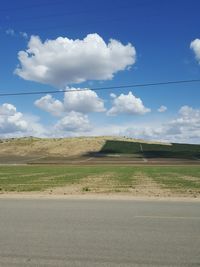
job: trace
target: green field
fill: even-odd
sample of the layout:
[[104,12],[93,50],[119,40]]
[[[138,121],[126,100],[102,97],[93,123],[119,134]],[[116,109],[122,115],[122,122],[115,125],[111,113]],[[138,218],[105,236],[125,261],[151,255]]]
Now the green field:
[[119,166],[115,167],[109,166],[54,166],[0,166],[0,191],[2,194],[8,192],[19,192],[42,191],[49,190],[53,191],[57,188],[62,187],[66,189],[66,193],[69,193],[68,188],[73,187],[74,192],[85,193],[83,192],[106,193],[116,193],[120,192],[124,193],[135,194],[154,195],[192,196],[196,197],[200,196],[200,166],[164,166],[160,167],[156,166]]

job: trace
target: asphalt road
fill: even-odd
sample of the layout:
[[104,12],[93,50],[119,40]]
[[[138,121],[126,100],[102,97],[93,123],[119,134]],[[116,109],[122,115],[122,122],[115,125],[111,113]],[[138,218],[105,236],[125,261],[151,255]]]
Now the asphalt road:
[[105,200],[72,200],[24,199],[0,199],[0,266],[57,266],[86,266],[90,267],[103,266],[191,266],[200,266],[200,202],[145,201]]

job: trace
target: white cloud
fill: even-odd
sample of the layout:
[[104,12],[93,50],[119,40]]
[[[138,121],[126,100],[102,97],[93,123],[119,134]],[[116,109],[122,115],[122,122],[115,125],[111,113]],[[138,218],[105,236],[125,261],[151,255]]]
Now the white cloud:
[[0,116],[11,116],[16,114],[16,107],[11,104],[7,103],[5,103],[1,105],[0,108]]
[[31,135],[35,135],[39,136],[45,134],[45,130],[43,126],[38,122],[38,118],[34,116],[30,116],[25,115],[20,112],[18,112],[15,106],[11,104],[7,103],[3,103],[5,104],[0,105],[0,136],[3,137],[11,137],[20,136]]
[[101,98],[98,97],[97,93],[91,90],[89,90],[86,88],[85,87],[85,91],[80,91],[79,92],[80,88],[72,88],[68,89],[67,87],[67,90],[71,90],[74,92],[65,92],[64,99],[64,107],[65,111],[70,111],[72,110],[83,113],[98,112],[103,112],[105,111],[104,102]]
[[99,136],[104,135],[125,136],[134,138],[152,140],[170,142],[196,143],[200,143],[200,109],[195,109],[188,106],[184,106],[179,109],[177,116],[174,119],[162,121],[152,121],[143,123],[138,121],[137,124],[133,121],[133,123],[129,122],[127,125],[127,123],[115,124],[117,125],[110,124],[98,125],[95,127],[87,134],[92,136],[99,135]]
[[49,126],[44,126],[40,121],[40,117],[30,114],[23,114],[23,117],[26,122],[27,120],[28,127],[27,131],[25,135],[26,136],[32,136],[43,137],[47,137],[51,136],[51,127],[49,130]]
[[128,127],[121,132],[124,135],[128,137],[132,137],[140,139],[149,139],[163,140],[163,131],[162,127],[158,124],[159,125],[139,125],[132,127]]
[[191,141],[196,142],[200,142],[200,109],[195,109],[191,107],[187,106],[182,106],[179,111],[177,118],[174,119],[165,124],[163,130],[166,135],[173,139],[177,141],[191,142]]
[[179,111],[179,116],[175,119],[173,120],[168,124],[172,127],[179,128],[181,132],[188,131],[192,131],[191,133],[193,134],[195,130],[199,131],[200,129],[200,109],[195,109],[191,107],[187,106],[182,106]]
[[141,99],[136,97],[131,93],[133,92],[129,92],[127,95],[123,94],[119,95],[118,97],[113,94],[111,96],[113,99],[113,105],[109,111],[108,110],[107,115],[109,115],[113,116],[119,114],[143,114],[147,113],[151,111],[150,109],[145,107]]
[[158,123],[154,125],[146,125],[134,127],[129,127],[123,131],[124,135],[130,136],[138,138],[144,138],[149,139],[162,140],[174,142],[179,142],[200,143],[200,109],[195,109],[188,106],[184,106],[180,108],[177,118],[171,120],[164,123]]
[[31,36],[30,40],[28,44],[28,49],[25,51],[21,51],[17,54],[21,65],[16,68],[15,73],[24,79],[52,85],[58,87],[64,87],[69,84],[74,83],[80,83],[89,80],[105,80],[112,79],[115,73],[126,69],[136,62],[136,52],[134,47],[130,44],[124,45],[118,41],[111,38],[107,45],[104,40],[97,34],[89,34],[82,40],[78,39],[74,40],[62,37],[59,37],[54,40],[47,40],[43,43],[38,36]]
[[162,105],[158,108],[158,112],[162,113],[163,112],[167,111],[167,107],[163,105]]
[[101,112],[105,111],[104,103],[102,99],[98,97],[98,95],[93,91],[86,88],[84,91],[79,91],[79,88],[66,88],[68,91],[64,93],[64,97],[63,101],[58,100],[54,98],[50,95],[47,95],[35,101],[35,105],[40,108],[52,114],[52,115],[62,117],[55,125],[53,128],[53,132],[49,133],[53,136],[78,136],[86,132],[89,133],[91,129],[91,127],[88,116],[85,114],[92,112]]
[[7,103],[0,105],[0,137],[13,137],[30,136],[30,135],[42,137],[54,137],[75,136],[88,135],[92,136],[99,135],[118,135],[136,138],[162,141],[175,142],[200,143],[200,109],[196,109],[188,106],[184,106],[180,108],[177,115],[174,119],[162,121],[152,121],[144,123],[141,122],[136,124],[134,121],[127,124],[122,123],[114,125],[112,124],[96,124],[96,126],[90,124],[88,116],[82,113],[74,111],[69,112],[66,114],[52,126],[42,126],[38,117],[24,114],[18,111],[14,105]]
[[49,95],[44,96],[37,100],[36,100],[34,104],[39,108],[45,111],[50,113],[55,116],[61,116],[63,114],[64,110],[64,106],[62,102],[53,98],[52,96],[48,94]]
[[111,98],[116,98],[117,97],[116,94],[112,93],[110,95]]
[[5,33],[10,36],[12,37],[16,36],[14,37],[24,37],[22,38],[26,39],[28,38],[28,34],[25,32],[18,32],[11,28],[10,28],[6,30]]
[[194,51],[195,55],[196,58],[199,64],[200,64],[200,39],[196,39],[192,41],[190,45],[190,48]]
[[4,103],[4,104],[0,106],[0,134],[3,134],[13,132],[23,132],[27,130],[28,126],[27,122],[23,119],[23,117],[22,113],[18,112],[17,113],[16,107],[10,104],[6,103]]
[[77,132],[78,133],[89,131],[91,128],[90,122],[89,121],[88,116],[78,112],[72,111],[65,116],[65,117],[58,121],[56,125],[55,126],[56,131],[60,134],[70,132],[72,132],[75,136]]
[[[64,92],[64,99],[62,103],[61,101],[54,99],[51,95],[47,95],[35,101],[35,105],[41,109],[51,113],[52,115],[56,116],[60,116],[64,115],[64,113],[72,111],[83,113],[97,112],[101,112],[105,111],[104,102],[95,92],[86,88],[85,89],[75,88],[67,88],[68,92]],[[72,90],[72,92],[68,91]]]
[[195,109],[186,105],[184,106],[182,106],[179,111],[179,114],[183,117],[185,118],[192,117],[200,119],[200,111],[199,109]]

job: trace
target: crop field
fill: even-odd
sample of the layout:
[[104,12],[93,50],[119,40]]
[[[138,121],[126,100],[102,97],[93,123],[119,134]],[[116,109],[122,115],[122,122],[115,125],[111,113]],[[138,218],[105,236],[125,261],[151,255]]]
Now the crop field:
[[200,197],[200,166],[143,166],[58,166],[0,166],[0,193],[2,194],[10,192],[43,192],[47,194],[66,194],[103,193],[121,193],[136,196],[181,196]]
[[124,138],[104,137],[87,137],[83,138],[54,139],[24,138],[0,141],[0,194],[15,192],[42,192],[45,194],[66,194],[119,193],[137,196],[185,196],[200,197],[200,145],[158,143],[146,142],[142,140],[137,140]]

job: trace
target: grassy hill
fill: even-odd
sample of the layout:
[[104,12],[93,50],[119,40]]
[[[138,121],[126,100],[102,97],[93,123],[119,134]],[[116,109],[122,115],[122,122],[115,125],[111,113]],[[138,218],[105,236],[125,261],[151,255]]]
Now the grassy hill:
[[67,156],[73,156],[86,154],[90,152],[97,152],[101,151],[108,141],[117,142],[122,142],[126,146],[126,142],[133,143],[137,140],[120,137],[104,136],[100,137],[88,137],[66,138],[36,138],[32,137],[18,138],[5,139],[0,140],[0,154],[3,155],[9,155],[9,154],[22,156],[33,155],[50,156],[48,155],[60,156],[58,155]]
[[68,138],[55,138],[51,139],[35,138],[31,137],[2,140],[0,142],[0,163],[5,163],[13,160],[11,158],[19,158],[21,162],[24,157],[25,162],[29,159],[49,157],[61,158],[71,158],[83,156],[91,156],[93,157],[101,155],[105,156],[107,155],[112,156],[119,154],[122,156],[128,155],[133,157],[156,158],[162,158],[195,159],[200,159],[200,145],[180,144],[173,143],[173,144],[154,142],[146,142],[143,140],[138,140],[119,137],[90,137]]

